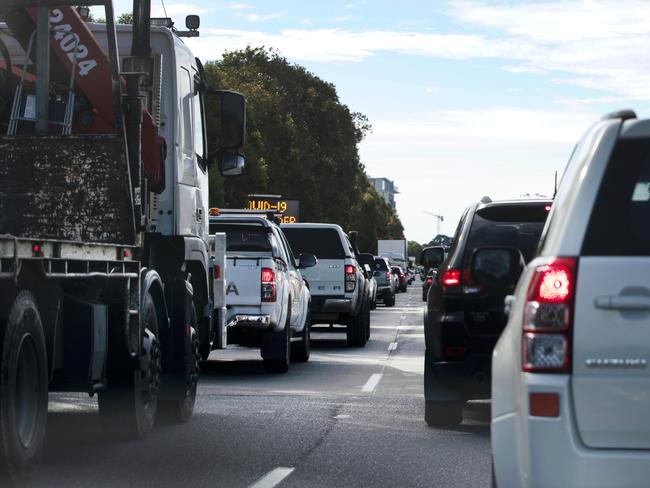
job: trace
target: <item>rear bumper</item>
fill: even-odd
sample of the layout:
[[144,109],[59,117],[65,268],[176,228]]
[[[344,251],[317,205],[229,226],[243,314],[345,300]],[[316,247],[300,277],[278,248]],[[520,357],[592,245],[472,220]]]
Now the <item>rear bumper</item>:
[[227,328],[249,328],[263,330],[271,329],[271,316],[269,315],[238,314],[231,317],[227,323]]
[[[519,396],[518,409],[493,418],[491,424],[491,439],[497,485],[501,487],[549,488],[554,487],[597,488],[614,487],[627,488],[648,486],[650,475],[650,450],[592,449],[585,446],[576,431],[576,420],[573,413],[570,391],[570,380],[568,376],[552,375],[542,378],[538,375],[523,374],[517,387]],[[554,392],[560,395],[560,416],[555,418],[534,417],[529,415],[529,392]]]
[[312,295],[311,309],[312,313],[350,313],[354,311],[354,303],[352,298],[340,297],[332,297]]

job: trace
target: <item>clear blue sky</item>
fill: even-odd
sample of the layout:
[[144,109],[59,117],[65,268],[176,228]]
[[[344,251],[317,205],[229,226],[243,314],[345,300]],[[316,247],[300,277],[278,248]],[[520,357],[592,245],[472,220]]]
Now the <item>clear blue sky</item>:
[[[216,59],[225,50],[261,45],[278,48],[283,55],[336,85],[343,104],[367,115],[375,129],[360,146],[361,159],[369,175],[391,178],[398,185],[397,209],[409,239],[427,243],[436,233],[436,222],[424,210],[445,215],[441,231],[451,235],[465,206],[487,194],[493,198],[519,197],[525,194],[552,195],[554,170],[561,171],[579,135],[603,113],[627,106],[647,115],[650,81],[648,46],[650,35],[650,2],[621,0],[518,1],[437,1],[433,0],[325,1],[264,0],[239,2],[197,0],[179,3],[167,0],[166,11],[182,27],[185,14],[198,13],[201,17],[201,38],[187,41],[202,60]],[[116,13],[132,10],[130,0],[116,0]],[[163,15],[160,0],[152,0],[154,15]]]

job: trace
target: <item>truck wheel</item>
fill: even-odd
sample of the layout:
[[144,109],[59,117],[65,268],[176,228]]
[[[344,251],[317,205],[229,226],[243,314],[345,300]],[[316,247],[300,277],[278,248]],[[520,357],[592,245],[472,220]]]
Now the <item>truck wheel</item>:
[[[146,438],[153,428],[158,408],[158,395],[160,384],[161,360],[161,352],[158,337],[158,319],[153,297],[148,292],[144,298],[142,310],[142,354],[139,361],[128,358],[113,358],[109,356],[109,362],[113,360],[122,361],[117,368],[118,372],[112,379],[109,375],[109,385],[107,390],[100,391],[98,395],[99,412],[108,432],[124,438]],[[115,351],[113,355],[124,354]]]
[[367,336],[365,316],[367,305],[367,301],[362,307],[362,308],[357,315],[350,318],[350,321],[347,325],[347,343],[349,347],[364,347],[367,341]]
[[462,412],[463,402],[457,401],[439,401],[425,400],[425,420],[428,425],[432,427],[447,427],[459,425],[462,421]]
[[277,332],[268,332],[263,340],[261,351],[266,371],[272,373],[285,373],[288,371],[290,362],[290,326],[291,308],[289,304],[284,330]]
[[39,463],[46,427],[48,396],[47,355],[43,328],[34,298],[28,291],[21,291],[14,301],[6,324],[2,343],[0,369],[0,438],[2,453],[0,457],[0,472],[6,472],[17,483],[21,483],[31,468]]
[[301,340],[297,342],[291,342],[291,362],[308,362],[310,355],[310,321],[309,312],[307,312],[305,323],[301,336]]
[[184,377],[181,383],[185,386],[179,393],[177,398],[170,400],[165,399],[160,401],[160,406],[162,417],[166,422],[175,423],[180,423],[188,421],[192,414],[195,406],[197,389],[200,370],[200,362],[201,358],[200,347],[200,341],[196,330],[197,324],[197,316],[195,307],[192,303],[190,323],[190,340],[189,349],[185,350],[186,357],[184,361],[186,368],[189,364],[189,370],[183,373]]

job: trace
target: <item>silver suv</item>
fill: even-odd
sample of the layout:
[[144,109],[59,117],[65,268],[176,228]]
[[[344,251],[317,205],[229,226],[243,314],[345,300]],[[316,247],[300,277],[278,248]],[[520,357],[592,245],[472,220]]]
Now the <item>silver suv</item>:
[[[650,268],[650,120],[638,120],[631,110],[609,115],[592,127],[577,145],[568,164],[541,239],[537,257],[525,267],[513,296],[509,298],[510,320],[495,349],[493,359],[491,442],[494,462],[494,484],[503,487],[647,487],[650,479]],[[493,273],[508,275],[508,249],[501,250],[503,269],[492,266]],[[498,251],[493,249],[493,266],[498,260]]]

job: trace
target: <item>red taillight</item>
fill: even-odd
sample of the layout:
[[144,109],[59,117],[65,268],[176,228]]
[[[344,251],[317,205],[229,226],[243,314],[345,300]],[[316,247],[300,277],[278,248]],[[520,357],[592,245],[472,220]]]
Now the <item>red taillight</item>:
[[530,282],[527,299],[524,310],[522,346],[522,360],[523,370],[529,372],[570,372],[570,342],[574,293],[576,281],[577,263],[576,258],[556,258],[536,267]]
[[426,278],[425,282],[427,285],[431,285],[432,283],[432,279],[433,278],[430,277]]
[[390,281],[391,277],[391,275],[390,271],[386,271],[386,279]]
[[345,292],[353,292],[356,286],[356,268],[352,265],[345,265]]
[[457,269],[447,269],[444,273],[442,279],[442,284],[447,287],[455,287],[461,285],[461,270]]
[[213,270],[214,279],[220,279],[221,277],[221,269],[220,265],[214,265]]
[[277,297],[277,293],[275,279],[275,274],[273,270],[269,268],[262,268],[261,273],[261,302],[275,302]]
[[545,209],[546,212],[549,212],[551,209],[551,205],[545,205],[544,209]]

